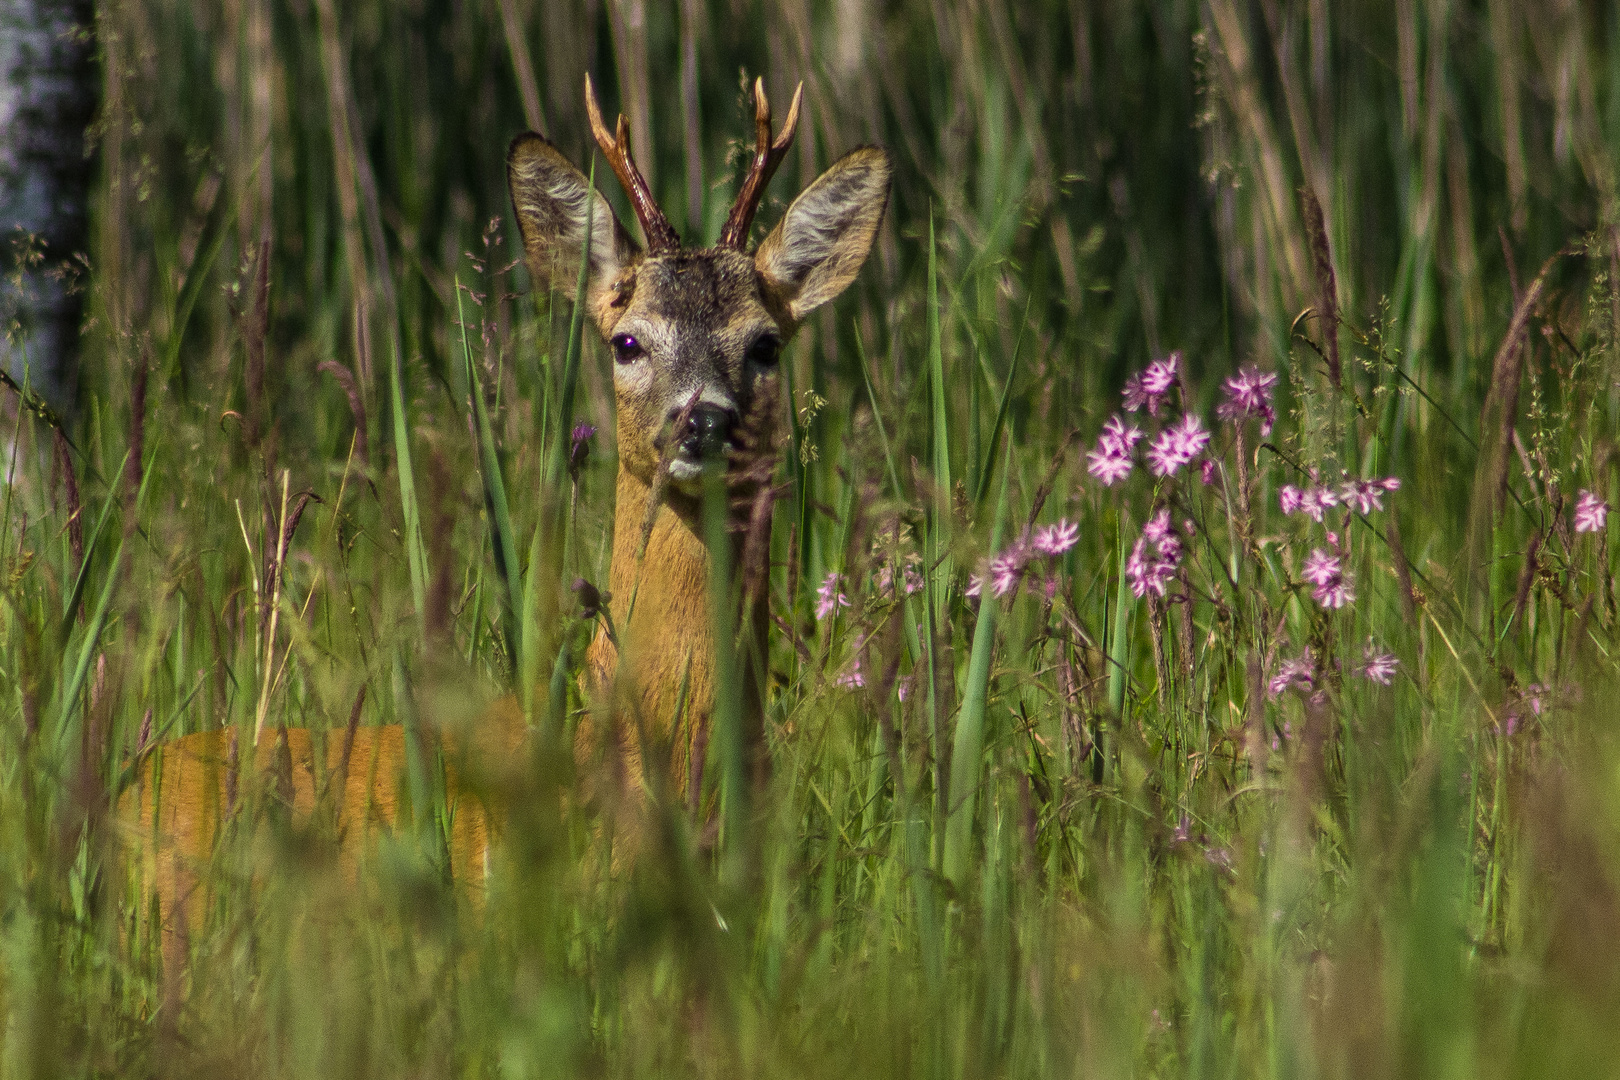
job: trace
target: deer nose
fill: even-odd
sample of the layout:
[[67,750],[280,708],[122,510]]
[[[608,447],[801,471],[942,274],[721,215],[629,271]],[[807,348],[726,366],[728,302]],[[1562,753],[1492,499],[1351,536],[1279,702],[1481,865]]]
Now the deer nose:
[[[691,459],[712,458],[722,456],[737,420],[736,411],[709,404],[698,404],[691,409],[685,428],[678,433],[678,447],[682,456]],[[672,410],[669,417],[673,420],[678,419],[681,410]]]

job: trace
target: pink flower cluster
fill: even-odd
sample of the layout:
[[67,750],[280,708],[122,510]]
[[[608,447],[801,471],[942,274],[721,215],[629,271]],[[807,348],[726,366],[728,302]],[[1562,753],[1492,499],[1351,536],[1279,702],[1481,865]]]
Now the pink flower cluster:
[[1210,440],[1212,434],[1205,429],[1197,416],[1190,413],[1184,416],[1179,424],[1169,426],[1155,439],[1148,451],[1149,466],[1155,475],[1168,476],[1190,462],[1202,452]]
[[1316,666],[1310,649],[1307,647],[1298,658],[1283,661],[1268,685],[1269,696],[1276,697],[1292,687],[1307,690],[1314,688],[1316,681]]
[[[1283,661],[1268,684],[1269,696],[1275,697],[1290,689],[1309,691],[1316,688],[1320,673],[1311,651],[1308,647],[1297,658]],[[1382,685],[1391,685],[1398,666],[1398,659],[1392,654],[1378,652],[1370,637],[1365,646],[1363,663],[1354,667],[1351,673]]]
[[1110,486],[1125,479],[1133,469],[1132,449],[1135,443],[1144,436],[1141,430],[1126,423],[1117,415],[1107,421],[1099,438],[1096,450],[1088,452],[1088,471],[1106,486]]
[[1237,422],[1251,416],[1261,419],[1261,436],[1269,437],[1276,418],[1272,400],[1278,377],[1275,373],[1265,372],[1251,366],[1240,370],[1238,374],[1225,380],[1223,387],[1227,399],[1216,408],[1219,419]]
[[828,574],[818,588],[815,610],[817,619],[825,619],[836,612],[840,607],[847,608],[851,606],[849,599],[841,590],[841,576],[836,571]]
[[1125,410],[1134,412],[1146,408],[1150,415],[1157,417],[1175,382],[1176,372],[1181,360],[1181,352],[1175,351],[1164,359],[1153,361],[1144,371],[1128,378],[1122,391]]
[[1313,597],[1326,608],[1335,609],[1343,607],[1353,601],[1355,596],[1353,578],[1343,567],[1341,558],[1322,549],[1315,549],[1307,556],[1300,577],[1314,586]]
[[1610,507],[1604,500],[1593,491],[1584,489],[1580,492],[1574,514],[1574,527],[1576,532],[1600,532],[1604,530]]
[[1382,494],[1400,489],[1401,481],[1396,476],[1380,479],[1345,479],[1336,489],[1327,485],[1314,485],[1304,488],[1285,484],[1279,491],[1279,505],[1285,516],[1301,512],[1320,524],[1327,511],[1336,505],[1343,505],[1349,510],[1363,514],[1383,509]]
[[[988,568],[989,582],[995,596],[1001,597],[1015,591],[1037,556],[1053,559],[1065,553],[1074,546],[1078,538],[1078,524],[1061,518],[1056,524],[1035,529],[1033,533],[1023,536],[990,560]],[[969,597],[981,597],[986,578],[982,575],[972,575],[965,593]],[[1044,584],[1048,600],[1056,593],[1056,579],[1049,576]]]
[[844,689],[853,689],[866,686],[859,655],[857,655],[846,670],[835,678],[834,685]]
[[[1141,598],[1151,591],[1162,598],[1166,593],[1166,587],[1179,565],[1184,552],[1181,539],[1171,524],[1168,509],[1163,509],[1144,526],[1142,534],[1135,543],[1126,564],[1125,573],[1135,596]],[[1153,551],[1151,557],[1148,549],[1151,544]]]
[[[904,595],[911,595],[923,589],[923,580],[916,566],[908,562],[903,566],[900,581]],[[887,562],[878,570],[874,584],[877,592],[881,595],[891,594],[894,584],[894,566]]]

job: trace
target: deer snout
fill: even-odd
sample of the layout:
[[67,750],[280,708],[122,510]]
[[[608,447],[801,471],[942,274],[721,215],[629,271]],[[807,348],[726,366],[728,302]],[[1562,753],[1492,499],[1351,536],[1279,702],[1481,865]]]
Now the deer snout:
[[[691,460],[717,458],[723,455],[738,420],[736,410],[701,402],[691,409],[684,428],[674,433],[681,457]],[[669,419],[673,422],[678,421],[682,409],[671,409]]]

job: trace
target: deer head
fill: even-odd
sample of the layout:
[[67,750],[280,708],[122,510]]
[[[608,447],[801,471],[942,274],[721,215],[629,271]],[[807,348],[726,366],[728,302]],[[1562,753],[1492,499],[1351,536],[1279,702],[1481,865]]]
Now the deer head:
[[835,297],[852,281],[869,253],[886,204],[890,181],[889,157],[881,148],[863,147],[846,154],[799,195],[756,251],[748,251],[749,229],[766,185],[792,142],[800,113],[802,87],[796,92],[780,135],[771,136],[771,110],[760,79],[755,85],[757,147],[751,166],[716,247],[685,249],[652,196],[630,153],[627,122],[620,116],[615,134],[608,134],[587,75],[586,102],[594,136],[634,207],[647,246],[639,248],[585,176],[542,136],[528,132],[515,138],[507,154],[510,189],[534,285],[573,292],[589,231],[586,301],[591,315],[613,353],[620,468],[649,486],[665,458],[674,489],[691,496],[707,461],[721,458],[757,397],[776,377],[782,348],[808,313]]

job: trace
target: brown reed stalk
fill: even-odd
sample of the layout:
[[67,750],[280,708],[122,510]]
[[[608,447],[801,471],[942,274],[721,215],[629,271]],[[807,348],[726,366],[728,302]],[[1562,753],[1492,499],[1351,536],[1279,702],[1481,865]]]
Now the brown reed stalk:
[[82,511],[79,489],[67,439],[60,428],[52,428],[54,449],[67,500],[67,527],[75,574],[82,565],[84,558],[84,545]]
[[366,408],[353,372],[338,362],[329,359],[320,361],[317,365],[317,370],[332,376],[339,384],[347,397],[355,430],[355,453],[364,470],[369,467],[369,457],[367,437]]
[[1322,208],[1309,184],[1300,187],[1303,217],[1313,259],[1312,268],[1317,289],[1317,308],[1329,374],[1336,388],[1343,389],[1343,384],[1338,339],[1337,286]]
[[1479,450],[1470,505],[1467,566],[1471,572],[1482,565],[1488,551],[1490,534],[1504,507],[1508,489],[1508,453],[1514,429],[1526,350],[1525,338],[1528,322],[1545,289],[1547,278],[1556,263],[1575,249],[1565,247],[1546,260],[1518,302],[1507,332],[1493,360],[1490,384],[1479,422]]

